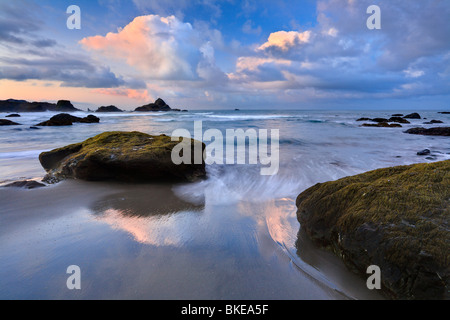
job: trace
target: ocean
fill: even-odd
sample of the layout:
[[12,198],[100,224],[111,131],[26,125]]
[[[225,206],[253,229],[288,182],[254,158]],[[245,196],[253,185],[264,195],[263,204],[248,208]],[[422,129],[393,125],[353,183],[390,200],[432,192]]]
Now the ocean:
[[[42,127],[38,130],[28,128],[48,119],[57,113],[22,113],[20,118],[12,118],[22,126],[0,126],[0,185],[26,179],[41,180],[45,173],[37,158],[41,152],[79,142],[106,131],[138,131],[155,135],[163,134],[170,135],[177,129],[187,129],[194,137],[194,122],[201,122],[204,130],[215,129],[224,133],[229,129],[279,130],[279,169],[275,175],[261,175],[261,164],[207,164],[207,180],[171,185],[146,184],[138,185],[98,182],[67,181],[35,190],[0,189],[0,298],[84,299],[89,298],[202,299],[383,299],[378,293],[367,289],[364,279],[354,275],[332,254],[314,247],[302,233],[296,218],[295,198],[303,191],[317,183],[329,181],[379,168],[450,159],[450,144],[447,137],[411,135],[403,132],[408,128],[420,126],[433,119],[449,122],[450,116],[431,111],[418,111],[424,119],[414,120],[400,128],[360,127],[359,117],[388,118],[399,111],[203,111],[155,113],[99,113],[100,124],[77,124],[65,127]],[[71,265],[78,265],[82,273],[82,290],[69,290],[66,286],[66,268]],[[422,149],[430,149],[431,156],[416,155]],[[75,112],[75,116],[86,116],[86,112]]]

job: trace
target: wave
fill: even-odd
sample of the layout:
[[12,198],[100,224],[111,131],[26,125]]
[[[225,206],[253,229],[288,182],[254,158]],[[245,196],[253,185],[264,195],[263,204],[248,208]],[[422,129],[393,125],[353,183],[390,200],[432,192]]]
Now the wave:
[[47,150],[26,150],[26,151],[6,152],[1,152],[0,155],[0,159],[21,159],[38,158],[39,154]]

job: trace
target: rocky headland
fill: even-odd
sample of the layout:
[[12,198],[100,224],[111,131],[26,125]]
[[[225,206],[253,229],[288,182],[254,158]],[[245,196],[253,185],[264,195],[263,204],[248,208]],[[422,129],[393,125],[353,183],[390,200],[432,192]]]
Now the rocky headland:
[[59,100],[56,104],[47,102],[30,102],[23,100],[7,99],[9,100],[0,100],[0,112],[41,112],[48,111],[65,112],[69,112],[82,111],[75,108],[70,101],[66,100]]

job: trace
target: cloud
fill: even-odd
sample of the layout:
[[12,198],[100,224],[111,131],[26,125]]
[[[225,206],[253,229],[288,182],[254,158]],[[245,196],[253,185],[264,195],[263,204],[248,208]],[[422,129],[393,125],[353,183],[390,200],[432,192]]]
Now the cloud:
[[183,23],[173,16],[166,18],[154,15],[136,17],[132,22],[116,33],[109,33],[105,36],[97,36],[85,38],[79,41],[85,48],[117,61],[122,60],[134,67],[148,79],[161,79],[194,80],[197,76],[194,70],[201,58],[201,53],[198,48],[199,42],[198,36],[189,23]]
[[280,31],[272,33],[270,35],[267,42],[261,45],[258,49],[261,50],[266,50],[275,49],[280,50],[284,52],[290,49],[309,42],[311,36],[311,32],[312,31],[308,30],[303,32],[291,31]]
[[[448,60],[445,56],[450,56],[450,28],[447,20],[450,15],[450,5],[442,1],[421,3],[412,6],[410,1],[382,2],[382,30],[369,30],[366,26],[366,8],[373,3],[367,0],[356,1],[340,0],[322,0],[317,3],[317,24],[305,30],[281,30],[270,33],[267,41],[257,45],[256,49],[236,59],[235,72],[227,74],[230,80],[239,83],[249,90],[260,89],[278,93],[278,97],[308,95],[312,100],[332,98],[336,99],[338,92],[341,99],[346,97],[371,98],[401,97],[408,98],[416,93],[425,95],[448,94],[449,74],[447,69],[442,67],[442,61]],[[434,87],[429,84],[434,83]]]
[[247,20],[243,26],[242,29],[243,32],[247,34],[252,34],[257,35],[261,34],[262,30],[261,26],[253,27],[253,23],[251,20]]
[[120,96],[125,97],[136,100],[143,101],[148,101],[153,100],[150,96],[147,90],[141,90],[122,88],[101,88],[97,89],[94,89],[93,92],[112,96]]
[[50,58],[43,58],[39,57],[29,58],[0,58],[0,79],[7,79],[19,81],[23,81],[31,79],[36,80],[60,81],[62,86],[73,87],[99,88],[108,87],[116,87],[127,84],[121,77],[117,77],[108,67],[100,66],[87,62],[90,59],[83,59],[78,56],[74,57],[67,54],[65,55],[55,55]]
[[147,15],[138,17],[123,28],[114,33],[110,32],[104,36],[99,35],[82,39],[80,43],[87,49],[116,63],[123,63],[134,68],[142,79],[154,80],[195,81],[225,78],[224,74],[215,66],[214,55],[214,50],[210,42],[206,41],[190,23],[184,23],[174,16],[164,17],[156,15]]

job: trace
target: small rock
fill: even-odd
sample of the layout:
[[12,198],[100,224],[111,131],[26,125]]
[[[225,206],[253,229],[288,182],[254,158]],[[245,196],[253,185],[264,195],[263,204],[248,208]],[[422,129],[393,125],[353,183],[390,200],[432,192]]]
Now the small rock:
[[73,124],[74,122],[79,123],[99,123],[100,119],[97,117],[92,115],[88,115],[88,116],[84,118],[77,117],[66,113],[62,113],[54,116],[47,121],[38,124],[35,126],[69,126]]
[[386,122],[379,122],[381,123],[373,124],[368,124],[366,123],[361,126],[366,127],[383,127],[390,128],[403,127],[399,124],[395,124],[397,123],[390,124]]
[[405,131],[405,133],[412,134],[426,135],[437,136],[450,136],[450,127],[445,127],[425,128],[418,127],[416,128],[412,128]]
[[417,113],[413,113],[409,114],[403,117],[403,118],[408,119],[421,119],[421,116]]
[[375,119],[371,119],[371,121],[380,123],[385,122],[389,122],[388,119],[382,118],[373,118]]
[[440,124],[444,123],[443,121],[439,120],[432,120],[428,122],[423,123],[426,124]]
[[430,155],[431,153],[432,152],[428,149],[424,149],[424,150],[417,152],[417,155],[422,156],[426,155]]
[[20,115],[18,114],[9,114],[5,117],[9,118],[12,117],[20,117]]
[[21,124],[5,119],[0,119],[0,126],[13,125],[21,125]]
[[399,123],[408,124],[411,123],[407,120],[403,118],[399,117],[391,117],[389,120],[389,122],[394,122]]

